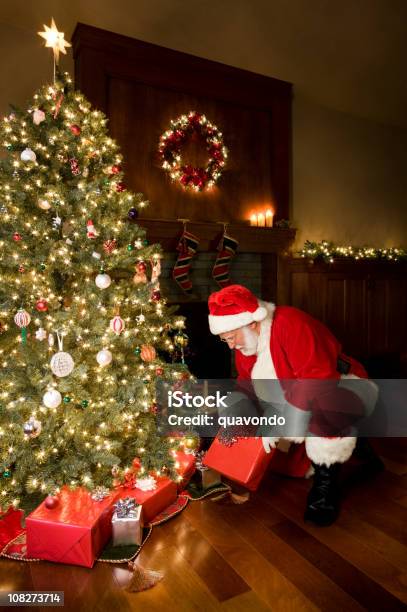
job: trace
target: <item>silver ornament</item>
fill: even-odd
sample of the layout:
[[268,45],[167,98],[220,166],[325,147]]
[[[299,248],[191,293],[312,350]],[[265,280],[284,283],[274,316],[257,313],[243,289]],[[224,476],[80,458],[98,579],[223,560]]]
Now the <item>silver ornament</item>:
[[72,357],[69,353],[62,351],[58,351],[52,358],[50,363],[51,369],[54,375],[58,377],[65,377],[69,375],[73,371],[74,367],[74,362]]
[[30,161],[35,162],[36,160],[36,155],[34,151],[31,150],[33,149],[27,148],[23,150],[20,156],[21,160],[24,161]]
[[40,435],[42,427],[42,423],[36,419],[32,416],[31,416],[28,421],[23,424],[23,428],[24,434],[32,438],[38,437]]
[[41,327],[35,332],[35,336],[37,340],[41,341],[47,338],[47,334],[46,330]]

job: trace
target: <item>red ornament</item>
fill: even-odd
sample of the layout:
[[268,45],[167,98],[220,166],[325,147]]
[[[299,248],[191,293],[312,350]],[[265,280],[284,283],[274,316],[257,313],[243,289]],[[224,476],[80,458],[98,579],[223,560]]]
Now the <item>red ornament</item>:
[[114,239],[108,239],[110,240],[106,240],[103,244],[103,249],[104,249],[106,253],[111,254],[117,247],[117,241]]
[[150,408],[150,413],[154,414],[155,416],[158,412],[158,405],[155,403],[153,403]]
[[16,231],[13,235],[13,240],[17,242],[17,241],[21,241],[22,239],[22,235],[17,232]]
[[75,158],[74,158],[69,159],[69,160],[71,168],[71,171],[74,176],[76,176],[80,174],[80,170],[78,162]]
[[147,266],[145,262],[143,261],[141,261],[136,264],[136,269],[139,274],[143,274],[146,272],[147,268]]
[[79,136],[81,132],[81,130],[80,126],[74,124],[70,126],[70,130],[74,136]]
[[141,465],[141,462],[139,458],[137,457],[133,459],[132,465],[135,470],[136,470],[140,469]]
[[126,190],[127,189],[125,184],[123,182],[119,182],[117,183],[116,184],[116,191],[118,192],[122,192]]
[[119,165],[113,165],[111,168],[111,174],[116,175],[114,174],[119,174],[122,170],[121,166]]
[[157,376],[162,376],[164,372],[163,368],[159,367],[157,368],[156,368],[155,372]]
[[160,301],[161,297],[161,294],[159,290],[157,289],[153,291],[151,295],[151,300],[155,302],[156,302]]
[[37,301],[35,306],[38,312],[44,312],[48,311],[48,303],[45,299],[41,299]]
[[20,273],[24,273],[25,271],[25,269],[23,265],[20,265],[18,269],[18,270]]
[[95,239],[96,237],[96,232],[95,227],[92,220],[90,218],[87,222],[87,237],[91,239]]
[[55,496],[49,495],[45,500],[44,504],[47,509],[53,509],[58,506],[59,502],[58,498]]

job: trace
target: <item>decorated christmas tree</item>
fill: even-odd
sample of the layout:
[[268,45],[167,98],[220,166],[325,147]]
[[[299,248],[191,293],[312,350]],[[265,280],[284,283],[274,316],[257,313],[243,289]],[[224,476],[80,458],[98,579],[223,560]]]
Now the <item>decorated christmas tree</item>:
[[159,290],[160,245],[150,245],[136,220],[140,209],[147,204],[142,195],[129,192],[123,182],[122,159],[116,143],[108,135],[104,113],[93,109],[84,96],[73,88],[69,75],[58,75],[52,85],[41,88],[26,113],[15,109],[1,124],[1,143],[5,149],[0,172],[0,509],[19,504],[23,498],[34,494],[53,495],[63,486],[109,487],[125,480],[153,473],[174,475],[170,441],[159,436],[156,428],[155,385],[158,377],[174,383],[188,376],[185,366],[170,363],[167,357],[177,343],[184,345],[183,321],[167,308]]

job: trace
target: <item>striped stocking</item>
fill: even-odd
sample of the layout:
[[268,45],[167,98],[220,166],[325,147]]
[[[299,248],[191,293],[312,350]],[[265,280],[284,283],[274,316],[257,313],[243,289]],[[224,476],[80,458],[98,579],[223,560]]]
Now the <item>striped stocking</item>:
[[192,293],[192,282],[189,277],[189,274],[191,266],[191,261],[197,250],[199,239],[189,232],[184,229],[184,231],[177,247],[179,254],[172,273],[173,279],[186,294],[191,295]]
[[231,261],[236,253],[238,245],[238,241],[224,233],[220,242],[217,248],[219,252],[212,271],[212,275],[217,284],[222,288],[228,286],[231,282],[229,275]]

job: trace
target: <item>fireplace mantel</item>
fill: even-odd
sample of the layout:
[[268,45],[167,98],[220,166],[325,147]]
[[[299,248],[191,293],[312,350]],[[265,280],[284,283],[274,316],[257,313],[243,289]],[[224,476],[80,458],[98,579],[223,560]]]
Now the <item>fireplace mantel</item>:
[[[295,239],[296,229],[290,228],[253,227],[246,224],[231,223],[227,225],[227,232],[239,242],[239,251],[249,253],[272,254],[285,254]],[[149,241],[160,243],[164,251],[175,251],[183,226],[181,221],[139,218],[137,224],[146,229]],[[200,240],[199,251],[215,251],[224,228],[222,223],[198,222],[187,222],[187,230],[196,235]]]

